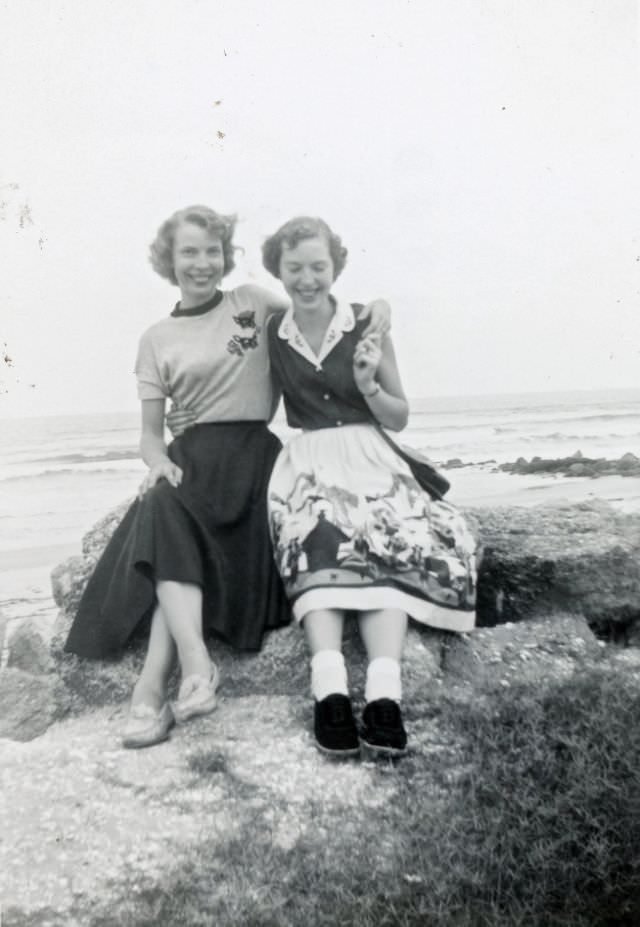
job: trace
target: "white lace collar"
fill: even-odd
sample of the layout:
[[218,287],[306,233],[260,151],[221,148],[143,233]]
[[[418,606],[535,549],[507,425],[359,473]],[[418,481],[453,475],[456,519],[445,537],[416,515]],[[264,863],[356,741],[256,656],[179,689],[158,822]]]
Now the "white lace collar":
[[289,346],[313,365],[318,370],[322,370],[322,362],[339,342],[344,332],[352,331],[355,325],[355,317],[351,305],[343,301],[337,301],[335,311],[325,334],[319,353],[316,355],[299,329],[295,321],[292,306],[287,310],[278,328],[278,334],[280,338],[288,342]]

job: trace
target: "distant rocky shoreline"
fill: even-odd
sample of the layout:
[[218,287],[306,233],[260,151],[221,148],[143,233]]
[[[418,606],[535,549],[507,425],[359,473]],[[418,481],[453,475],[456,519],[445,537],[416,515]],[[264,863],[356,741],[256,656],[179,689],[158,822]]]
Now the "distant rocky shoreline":
[[631,452],[626,453],[617,459],[595,458],[585,457],[579,449],[571,456],[559,458],[542,458],[536,455],[528,461],[523,457],[519,457],[516,461],[499,464],[494,460],[488,460],[466,463],[458,458],[449,459],[440,466],[447,470],[467,467],[492,465],[492,472],[504,472],[521,475],[532,475],[557,474],[571,477],[584,476],[593,478],[615,475],[626,477],[640,477],[640,458]]

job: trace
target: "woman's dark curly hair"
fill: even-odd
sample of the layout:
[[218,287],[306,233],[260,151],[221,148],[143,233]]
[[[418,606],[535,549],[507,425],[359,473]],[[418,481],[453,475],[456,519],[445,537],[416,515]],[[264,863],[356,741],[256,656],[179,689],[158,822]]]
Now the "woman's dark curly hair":
[[301,241],[309,238],[322,237],[327,241],[333,265],[333,280],[337,278],[344,268],[348,251],[342,244],[340,237],[333,232],[325,221],[319,218],[301,216],[290,220],[283,225],[272,235],[266,239],[262,247],[263,265],[276,278],[280,279],[280,265],[283,243],[292,249]]
[[224,264],[224,277],[235,268],[234,253],[235,249],[232,242],[236,221],[236,215],[222,215],[207,207],[196,205],[179,210],[167,219],[160,227],[155,239],[150,246],[150,254],[149,259],[155,271],[161,276],[177,286],[178,282],[174,272],[173,251],[176,229],[183,223],[187,222],[197,225],[220,238],[223,250]]

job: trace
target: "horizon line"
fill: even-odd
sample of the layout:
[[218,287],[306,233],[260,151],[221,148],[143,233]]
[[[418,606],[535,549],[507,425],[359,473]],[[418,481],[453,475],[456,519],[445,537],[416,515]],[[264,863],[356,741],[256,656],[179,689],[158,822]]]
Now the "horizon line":
[[[419,396],[415,395],[407,397],[409,404],[415,401],[436,400],[466,400],[512,398],[557,395],[571,396],[592,393],[637,393],[640,399],[640,387],[636,386],[626,387],[576,387],[568,389],[552,389],[499,392],[486,392],[446,394],[430,394]],[[129,408],[109,409],[89,409],[82,411],[53,411],[3,414],[0,398],[0,421],[5,421],[19,419],[28,419],[64,417],[123,415],[132,415],[140,411],[140,403]]]

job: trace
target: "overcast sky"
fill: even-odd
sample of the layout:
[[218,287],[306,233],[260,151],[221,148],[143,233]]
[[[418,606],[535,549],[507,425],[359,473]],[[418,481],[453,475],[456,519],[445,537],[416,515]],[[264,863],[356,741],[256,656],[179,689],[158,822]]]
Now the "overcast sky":
[[0,415],[136,409],[133,365],[140,332],[170,311],[179,294],[149,268],[146,252],[159,224],[175,209],[198,202],[238,214],[237,243],[245,248],[228,285],[253,280],[279,289],[260,267],[261,240],[295,213],[320,214],[341,234],[351,256],[335,292],[356,301],[384,295],[393,306],[393,333],[406,391],[413,396],[639,386],[640,357],[637,7],[629,0],[275,0],[6,0],[0,3],[0,31],[3,36],[0,113],[0,345],[11,360],[0,363]]

